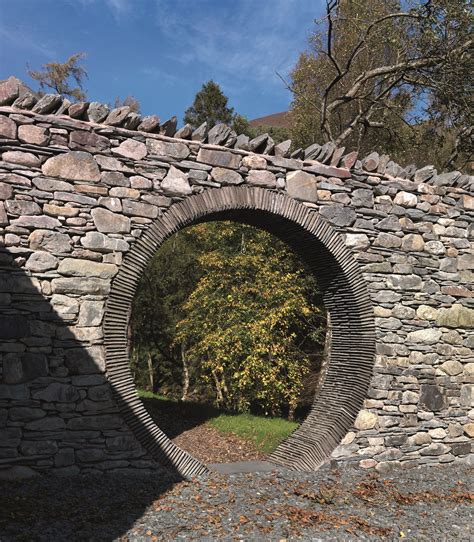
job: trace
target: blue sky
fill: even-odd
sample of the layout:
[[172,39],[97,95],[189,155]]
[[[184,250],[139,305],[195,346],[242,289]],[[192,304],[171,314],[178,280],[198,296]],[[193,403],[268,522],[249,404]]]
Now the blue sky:
[[141,102],[143,114],[157,113],[163,120],[176,113],[182,123],[182,115],[203,83],[212,78],[219,83],[235,110],[251,119],[287,109],[292,97],[275,73],[288,74],[301,51],[307,47],[307,39],[314,27],[314,19],[323,15],[323,0],[0,0],[0,79],[13,74],[36,88],[35,83],[27,75],[27,62],[34,70],[50,60],[64,61],[70,54],[81,51],[88,54],[84,64],[89,75],[84,85],[90,100],[112,103],[116,96],[134,95]]

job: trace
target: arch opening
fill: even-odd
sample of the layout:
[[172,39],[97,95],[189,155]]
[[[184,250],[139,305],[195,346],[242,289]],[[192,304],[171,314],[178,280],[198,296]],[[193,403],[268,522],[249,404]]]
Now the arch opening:
[[295,252],[275,236],[259,228],[235,221],[213,220],[187,227],[174,234],[162,244],[142,274],[133,303],[130,325],[130,366],[138,392],[151,416],[170,439],[206,464],[264,460],[299,424],[309,411],[319,383],[329,342],[326,338],[327,318],[315,276],[309,271]]
[[362,275],[355,260],[338,235],[318,214],[287,196],[259,188],[241,187],[227,187],[192,196],[172,206],[164,216],[156,220],[137,242],[125,258],[119,272],[114,280],[107,305],[104,326],[107,372],[123,415],[138,439],[148,452],[161,463],[170,465],[184,476],[198,475],[207,471],[206,466],[170,441],[152,420],[138,396],[129,367],[127,348],[127,331],[133,299],[141,274],[158,249],[171,235],[190,225],[210,221],[229,220],[252,225],[275,235],[296,252],[317,279],[323,295],[324,304],[332,319],[332,337],[331,354],[324,379],[308,415],[299,428],[284,441],[268,459],[273,463],[296,470],[314,470],[327,458],[351,426],[365,398],[372,371],[375,348],[374,324],[372,307]]

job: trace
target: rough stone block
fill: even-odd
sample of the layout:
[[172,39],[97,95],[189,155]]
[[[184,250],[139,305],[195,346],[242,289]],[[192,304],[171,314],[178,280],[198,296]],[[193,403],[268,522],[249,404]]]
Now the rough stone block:
[[43,164],[42,169],[44,175],[54,177],[72,180],[78,180],[92,182],[96,182],[100,181],[100,172],[97,163],[91,154],[81,151],[73,151],[50,158]]
[[317,190],[317,182],[315,176],[306,172],[300,170],[298,171],[293,171],[286,174],[286,190],[288,194],[296,199],[315,203],[318,199]]
[[216,166],[236,169],[240,166],[241,160],[241,156],[237,154],[232,153],[228,151],[224,151],[209,149],[201,148],[198,153],[197,157],[197,161],[205,163]]

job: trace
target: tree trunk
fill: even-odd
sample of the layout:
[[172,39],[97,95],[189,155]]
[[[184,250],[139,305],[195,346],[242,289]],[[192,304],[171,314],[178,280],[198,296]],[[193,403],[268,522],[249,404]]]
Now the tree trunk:
[[325,342],[323,356],[322,360],[321,367],[315,392],[315,396],[320,390],[322,386],[326,376],[329,365],[330,358],[331,354],[332,334],[332,324],[330,314],[331,313],[327,312],[327,318],[326,329]]
[[186,401],[189,388],[189,371],[186,357],[185,352],[184,343],[182,343],[181,346],[181,356],[183,371],[183,387],[182,392],[181,401]]
[[147,363],[149,379],[150,387],[154,394],[155,390],[155,382],[153,364],[152,357],[150,352],[148,352],[147,357]]
[[218,407],[222,406],[224,399],[222,391],[221,384],[215,370],[213,368],[212,373],[214,379],[216,390],[216,401]]
[[289,405],[288,420],[290,421],[294,421],[295,417],[296,404],[291,404]]

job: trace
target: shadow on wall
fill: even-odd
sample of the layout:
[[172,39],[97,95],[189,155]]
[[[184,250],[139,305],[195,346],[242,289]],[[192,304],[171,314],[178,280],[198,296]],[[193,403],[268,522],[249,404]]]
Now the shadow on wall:
[[[25,263],[31,251],[25,248],[8,249],[1,245],[0,251],[0,537],[2,541],[14,539],[11,531],[19,518],[43,518],[29,533],[28,539],[60,540],[50,530],[57,524],[64,524],[62,529],[87,528],[87,539],[103,539],[103,521],[110,522],[110,540],[125,532],[153,501],[181,477],[170,465],[167,471],[155,462],[140,445],[123,420],[114,398],[114,392],[104,373],[105,354],[101,327],[70,327],[79,315],[79,299],[72,296],[51,292],[51,281],[55,276],[56,257],[46,252]],[[38,477],[33,480],[15,481],[11,479],[32,477],[47,472],[49,477]],[[93,303],[100,300],[96,295],[80,297]],[[100,536],[94,536],[94,523],[101,527]],[[106,471],[105,479],[92,476]],[[13,494],[21,494],[21,500],[11,499]],[[24,267],[36,274],[30,277]],[[63,478],[78,473],[86,475]]]

